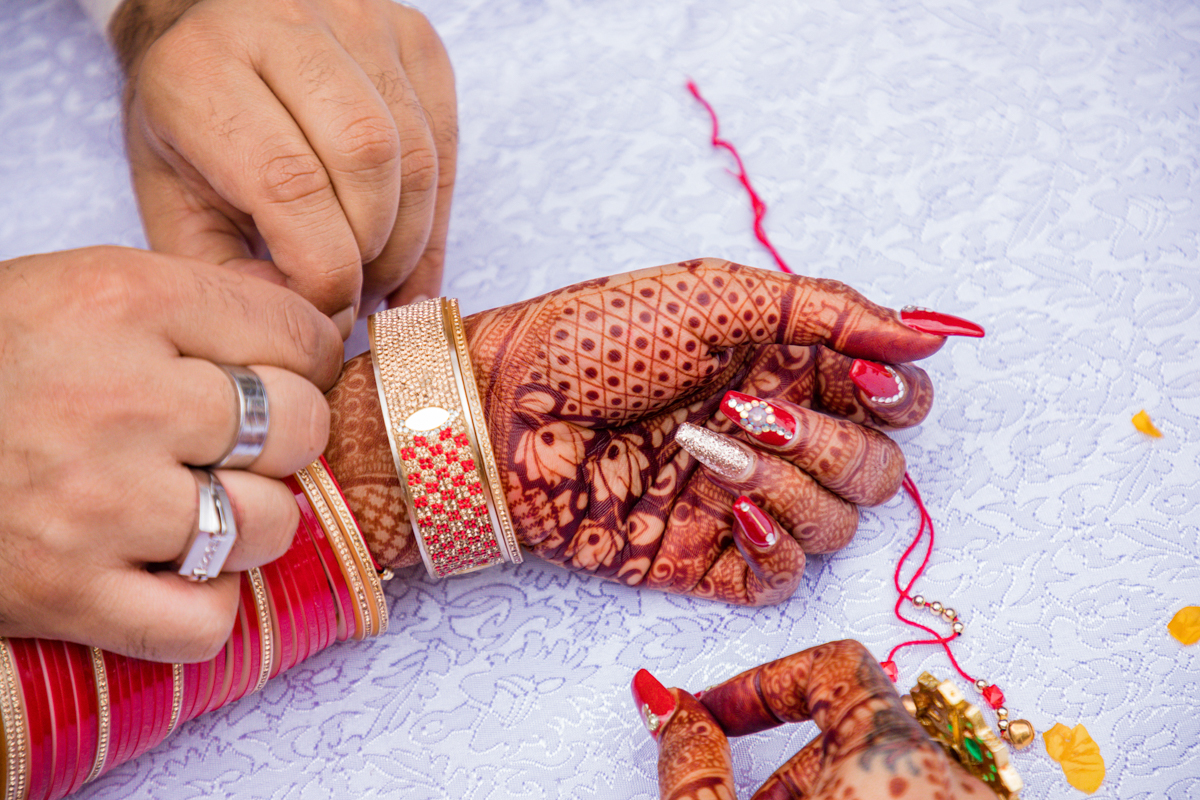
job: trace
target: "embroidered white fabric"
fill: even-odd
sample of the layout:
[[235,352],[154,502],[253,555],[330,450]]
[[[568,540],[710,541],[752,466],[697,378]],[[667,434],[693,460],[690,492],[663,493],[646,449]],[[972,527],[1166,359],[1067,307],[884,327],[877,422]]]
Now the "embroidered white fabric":
[[[1097,798],[1200,798],[1200,647],[1181,647],[1164,628],[1177,609],[1200,602],[1200,371],[1196,354],[1200,330],[1200,8],[1190,0],[994,0],[770,0],[738,7],[716,0],[447,1],[423,4],[450,49],[460,90],[461,150],[445,288],[468,313],[594,276],[709,254],[769,268],[769,256],[753,241],[746,197],[708,141],[708,118],[683,88],[688,75],[707,93],[771,210],[765,225],[797,271],[846,281],[881,303],[924,305],[985,324],[986,340],[954,340],[925,363],[939,389],[935,410],[920,429],[898,435],[941,534],[922,593],[958,608],[967,628],[957,651],[966,668],[1003,686],[1013,712],[1038,728],[1083,722],[1100,745],[1108,771]],[[880,657],[909,633],[891,618],[891,568],[916,529],[914,508],[901,498],[863,514],[859,535],[843,553],[813,559],[794,600],[753,611],[622,587],[568,573],[538,560],[434,584],[415,568],[389,584],[393,632],[379,641],[335,647],[270,684],[262,694],[185,725],[169,742],[84,789],[82,798],[656,798],[655,748],[633,713],[627,682],[643,666],[670,684],[699,689],[741,669],[833,638],[858,637]],[[0,256],[108,242],[144,245],[120,143],[118,85],[110,52],[72,0],[4,0],[0,21]],[[737,779],[743,797],[812,734],[805,725],[734,742]],[[1075,796],[1039,739],[1016,759],[1031,800]],[[898,656],[903,683],[923,669],[951,673],[941,653],[924,648]],[[1145,407],[1165,434],[1154,441],[1133,430],[1129,417]]]

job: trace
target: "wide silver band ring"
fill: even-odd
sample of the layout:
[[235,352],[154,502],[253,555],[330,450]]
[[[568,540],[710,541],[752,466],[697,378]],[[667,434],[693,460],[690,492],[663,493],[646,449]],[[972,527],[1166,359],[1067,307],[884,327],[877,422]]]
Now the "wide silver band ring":
[[209,470],[192,468],[191,472],[196,481],[198,490],[199,508],[197,527],[180,561],[179,574],[192,581],[204,582],[218,576],[238,536],[237,526],[226,490],[214,474]]
[[227,452],[219,459],[207,466],[214,468],[244,469],[253,464],[263,450],[269,428],[269,407],[264,385],[255,372],[248,368],[239,366],[217,365],[226,373],[234,387],[238,398],[239,419],[237,433]]

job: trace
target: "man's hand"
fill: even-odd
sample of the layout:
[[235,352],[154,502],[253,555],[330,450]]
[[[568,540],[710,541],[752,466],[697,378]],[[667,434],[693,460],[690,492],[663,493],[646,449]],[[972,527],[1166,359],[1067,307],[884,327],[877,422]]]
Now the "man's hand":
[[[373,310],[386,296],[394,305],[439,293],[455,170],[457,123],[453,73],[444,46],[423,14],[387,0],[125,0],[109,27],[127,78],[126,135],[135,189],[149,242],[153,249],[252,270],[290,286],[335,320],[345,337],[360,309]],[[275,269],[263,271],[264,263],[241,261],[254,256],[273,259]]]
[[[239,571],[266,563],[286,552],[300,516],[291,491],[279,479],[312,462],[326,444],[329,416],[321,390],[333,383],[341,363],[342,346],[333,323],[297,294],[259,279],[188,259],[119,248],[93,248],[0,261],[0,635],[69,640],[151,660],[198,661],[211,657],[228,640],[239,600]],[[239,407],[233,384],[217,364],[251,366],[264,384],[270,406],[270,427],[262,452],[248,469],[215,469],[231,500],[239,536],[220,576],[202,584],[189,582],[169,565],[184,553],[198,520],[198,485],[186,465],[206,465],[221,458],[237,434]]]

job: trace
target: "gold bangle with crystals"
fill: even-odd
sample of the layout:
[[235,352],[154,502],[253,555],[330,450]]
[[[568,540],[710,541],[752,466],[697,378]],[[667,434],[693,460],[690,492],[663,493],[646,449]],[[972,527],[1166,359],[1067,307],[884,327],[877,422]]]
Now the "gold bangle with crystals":
[[361,621],[359,638],[375,636],[386,632],[388,628],[388,609],[380,575],[377,571],[359,528],[342,495],[323,461],[319,460],[309,465],[302,473],[301,484],[334,549],[348,579]]
[[98,727],[97,748],[92,767],[84,783],[94,781],[103,771],[106,765],[110,745],[111,733],[111,701],[103,650],[92,645],[89,649],[97,695],[97,723]]
[[2,778],[4,783],[4,800],[24,800],[27,791],[29,775],[29,756],[28,727],[26,722],[23,695],[13,654],[7,638],[0,638],[0,723],[3,727],[4,749],[4,766]]
[[484,419],[456,299],[439,298],[374,314],[369,321],[372,361],[387,433],[419,551],[430,576],[437,578],[469,572],[500,563],[521,563],[522,557],[499,479],[499,474]]
[[260,568],[255,566],[247,571],[248,578],[254,599],[259,631],[261,660],[260,671],[251,693],[256,693],[264,688],[272,672],[276,652],[271,615],[266,586]]
[[990,729],[978,708],[968,702],[959,688],[951,681],[940,681],[928,672],[923,672],[909,694],[902,697],[905,707],[915,717],[930,736],[971,774],[980,779],[1002,800],[1018,800],[1023,781],[1010,761],[1008,748]]
[[184,670],[183,665],[178,662],[172,665],[172,678],[173,690],[171,711],[166,736],[170,736],[175,730],[178,725],[179,721],[182,703],[184,685]]

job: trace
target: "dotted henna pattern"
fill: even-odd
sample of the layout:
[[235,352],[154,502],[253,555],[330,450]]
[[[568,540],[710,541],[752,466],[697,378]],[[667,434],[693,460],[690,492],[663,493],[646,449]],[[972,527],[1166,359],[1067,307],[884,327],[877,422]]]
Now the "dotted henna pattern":
[[[794,592],[804,565],[800,558],[776,558],[762,576],[749,566],[733,544],[731,492],[746,492],[791,515],[780,521],[807,550],[831,550],[846,544],[858,520],[853,505],[808,480],[790,464],[775,458],[760,460],[775,465],[767,485],[737,487],[722,485],[673,442],[674,431],[685,421],[728,433],[734,426],[715,411],[725,391],[732,388],[821,410],[832,402],[847,412],[848,378],[837,379],[833,357],[821,356],[822,344],[852,354],[868,347],[917,358],[930,349],[922,342],[908,342],[909,353],[891,342],[915,337],[896,322],[895,313],[874,305],[840,283],[767,272],[706,258],[590,281],[465,319],[478,387],[519,541],[546,560],[612,580],[742,604],[776,603]],[[376,555],[392,567],[416,563],[417,557],[403,509],[367,358],[353,359],[329,397],[334,413],[328,457]],[[875,464],[855,462],[862,455],[815,436],[804,456],[831,469],[844,462],[850,489],[891,481]],[[917,385],[904,409],[890,408],[888,421],[862,415],[864,423],[893,425],[923,419],[931,393]],[[929,382],[915,369],[914,383]]]

